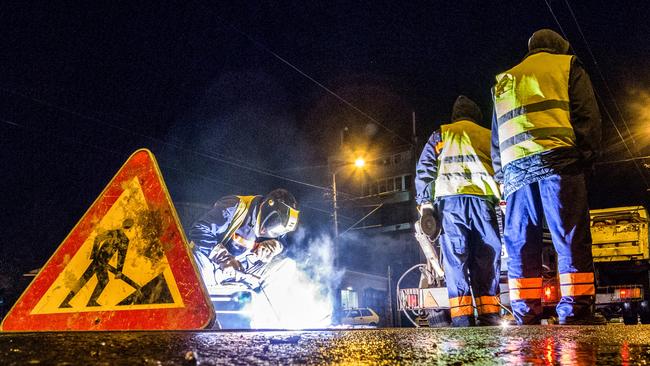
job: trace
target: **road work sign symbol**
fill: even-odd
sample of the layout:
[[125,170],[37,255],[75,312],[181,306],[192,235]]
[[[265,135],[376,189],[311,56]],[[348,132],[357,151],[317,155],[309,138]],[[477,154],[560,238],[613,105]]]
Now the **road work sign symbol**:
[[2,330],[9,331],[103,330],[200,329],[210,325],[215,315],[206,290],[194,263],[176,213],[155,160],[150,151],[141,148],[131,156],[55,252],[3,321]]

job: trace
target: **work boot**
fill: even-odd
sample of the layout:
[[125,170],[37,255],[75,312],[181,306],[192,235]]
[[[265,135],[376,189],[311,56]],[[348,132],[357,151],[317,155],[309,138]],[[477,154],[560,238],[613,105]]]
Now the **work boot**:
[[594,313],[584,317],[579,318],[571,317],[564,318],[559,320],[560,325],[607,325],[607,319],[599,313]]
[[466,327],[475,326],[475,321],[474,316],[460,316],[458,317],[453,317],[451,318],[452,322],[452,327]]
[[478,316],[478,326],[498,326],[502,325],[502,320],[498,313],[492,313],[488,314],[483,314]]

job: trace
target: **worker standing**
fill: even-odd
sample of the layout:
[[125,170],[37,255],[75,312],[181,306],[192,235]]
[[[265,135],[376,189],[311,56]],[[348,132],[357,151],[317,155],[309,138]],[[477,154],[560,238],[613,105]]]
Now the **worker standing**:
[[603,324],[604,318],[592,314],[595,291],[585,172],[599,155],[601,135],[601,119],[590,79],[577,58],[569,54],[569,42],[550,29],[542,29],[531,35],[528,44],[529,52],[518,65],[496,76],[496,84],[493,89],[494,111],[492,126],[492,158],[496,180],[504,185],[503,193],[507,203],[504,238],[509,258],[508,273],[511,305],[518,324],[540,324],[542,311],[541,298],[542,292],[541,261],[543,222],[545,217],[558,257],[558,268],[562,298],[556,308],[560,324]]
[[430,137],[421,154],[416,171],[416,197],[421,217],[440,213],[442,230],[440,239],[443,265],[450,303],[452,325],[458,327],[475,325],[472,290],[477,308],[479,325],[495,325],[499,323],[499,282],[501,245],[495,208],[500,198],[498,187],[492,177],[493,173],[490,157],[490,130],[478,125],[482,118],[481,109],[471,100],[461,94],[454,103],[451,124],[444,125]]

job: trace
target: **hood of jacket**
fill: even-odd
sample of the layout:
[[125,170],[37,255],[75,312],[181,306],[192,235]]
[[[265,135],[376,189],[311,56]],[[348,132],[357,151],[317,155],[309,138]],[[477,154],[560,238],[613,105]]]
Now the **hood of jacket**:
[[556,54],[569,54],[570,46],[569,42],[560,35],[554,31],[549,29],[542,29],[533,33],[528,42],[529,53],[534,53],[544,51]]

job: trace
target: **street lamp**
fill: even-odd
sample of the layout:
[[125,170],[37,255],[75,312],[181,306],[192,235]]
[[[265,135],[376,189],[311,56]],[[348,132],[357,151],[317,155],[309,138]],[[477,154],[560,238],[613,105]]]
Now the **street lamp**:
[[339,165],[333,170],[332,175],[332,188],[333,210],[333,218],[334,238],[333,253],[334,263],[336,266],[337,260],[337,240],[339,235],[338,224],[338,197],[336,179],[336,175],[344,168],[348,166],[353,164],[357,168],[363,168],[365,165],[365,160],[361,157],[359,157],[352,162],[344,162]]

